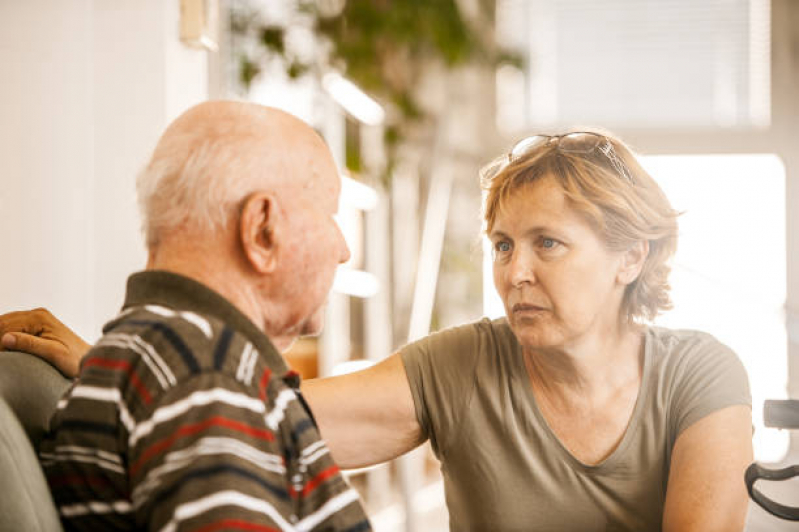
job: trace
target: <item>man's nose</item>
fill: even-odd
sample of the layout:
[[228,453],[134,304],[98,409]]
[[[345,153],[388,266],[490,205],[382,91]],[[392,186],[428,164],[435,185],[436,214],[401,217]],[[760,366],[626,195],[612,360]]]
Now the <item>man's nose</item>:
[[339,230],[340,244],[340,253],[341,253],[339,261],[342,264],[347,262],[351,257],[351,253],[346,241],[341,230]]

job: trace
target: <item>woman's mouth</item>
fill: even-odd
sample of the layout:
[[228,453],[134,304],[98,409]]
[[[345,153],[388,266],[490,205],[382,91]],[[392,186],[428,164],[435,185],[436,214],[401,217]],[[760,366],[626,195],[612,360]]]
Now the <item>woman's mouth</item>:
[[518,303],[512,306],[512,312],[515,314],[532,314],[541,312],[545,310],[543,307],[531,304],[525,303]]

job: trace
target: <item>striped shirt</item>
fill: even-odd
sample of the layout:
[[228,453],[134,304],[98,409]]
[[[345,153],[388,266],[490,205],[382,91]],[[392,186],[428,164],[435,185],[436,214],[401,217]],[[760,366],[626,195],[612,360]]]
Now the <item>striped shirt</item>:
[[357,493],[343,480],[299,392],[299,380],[262,332],[224,298],[193,280],[168,272],[150,271],[135,274],[128,280],[128,291],[123,313],[104,327],[104,335],[82,361],[80,375],[61,401],[51,423],[51,431],[40,447],[40,459],[66,530],[253,531],[371,530]]

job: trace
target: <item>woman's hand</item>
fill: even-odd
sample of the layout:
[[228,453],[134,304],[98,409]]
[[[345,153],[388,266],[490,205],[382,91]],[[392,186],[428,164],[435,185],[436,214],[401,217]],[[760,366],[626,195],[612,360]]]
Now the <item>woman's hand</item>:
[[3,349],[26,352],[38,356],[51,364],[66,376],[71,378],[77,376],[81,359],[92,346],[82,339],[44,308],[39,308],[34,310],[8,313],[0,316],[0,344]]

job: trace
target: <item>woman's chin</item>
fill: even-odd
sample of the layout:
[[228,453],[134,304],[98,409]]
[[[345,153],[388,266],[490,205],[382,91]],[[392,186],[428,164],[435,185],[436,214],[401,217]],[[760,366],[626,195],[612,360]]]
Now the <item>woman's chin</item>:
[[562,337],[550,328],[542,326],[542,324],[534,324],[521,322],[512,324],[512,329],[520,345],[526,348],[550,348],[562,344]]

